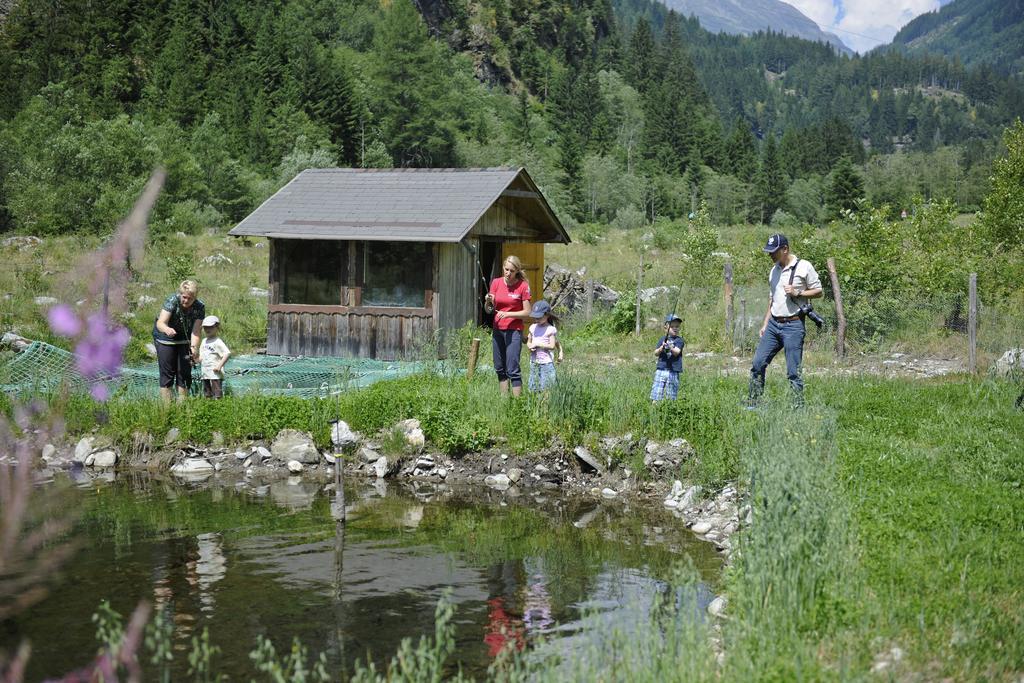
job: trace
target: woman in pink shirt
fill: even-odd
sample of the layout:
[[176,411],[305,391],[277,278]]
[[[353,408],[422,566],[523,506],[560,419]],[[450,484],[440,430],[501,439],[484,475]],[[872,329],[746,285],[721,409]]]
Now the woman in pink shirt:
[[520,366],[524,320],[529,318],[531,307],[530,302],[531,294],[528,282],[523,274],[520,260],[515,255],[507,257],[503,265],[503,276],[492,281],[484,303],[485,310],[495,312],[492,339],[493,362],[502,393],[507,393],[510,383],[514,397],[520,395],[522,390],[522,378]]

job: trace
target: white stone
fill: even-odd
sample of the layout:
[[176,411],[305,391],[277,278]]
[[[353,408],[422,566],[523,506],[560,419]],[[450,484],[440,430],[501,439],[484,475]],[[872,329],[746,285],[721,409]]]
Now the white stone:
[[297,474],[303,471],[303,463],[296,460],[289,460],[287,466],[289,472]]
[[164,444],[167,445],[173,444],[179,438],[180,432],[179,428],[173,426],[167,433],[164,440]]
[[212,464],[206,458],[193,457],[186,458],[181,462],[171,467],[171,472],[177,474],[188,474],[198,472],[206,472],[214,469]]
[[247,458],[243,463],[243,467],[247,469],[252,465],[252,460],[251,458]]
[[436,473],[440,478],[444,479],[446,478],[448,474],[448,470],[443,467],[436,469]]
[[397,428],[406,433],[416,429],[421,429],[421,422],[417,419],[411,418],[398,422],[396,425]]
[[147,342],[144,346],[147,354],[150,358],[157,358],[157,350],[155,344],[151,342]]
[[291,429],[284,429],[279,432],[271,446],[271,453],[277,460],[285,462],[295,460],[307,464],[317,464],[320,460],[320,455],[315,445],[311,434]]
[[89,454],[91,454],[94,449],[95,436],[87,436],[80,439],[75,448],[74,461],[79,462],[84,462]]
[[268,290],[255,287],[251,287],[249,291],[250,296],[263,298],[267,297],[269,293]]
[[367,463],[372,463],[381,457],[378,452],[366,446],[363,446],[358,450],[357,455],[361,460]]
[[585,465],[584,470],[592,470],[600,473],[602,470],[601,466],[597,459],[590,453],[588,449],[583,446],[577,446],[574,450],[574,454],[579,461]]
[[678,507],[678,502],[671,498],[667,498],[663,503],[666,508],[674,509]]
[[672,488],[669,497],[673,499],[677,499],[681,497],[683,493],[683,483],[679,480],[674,480]]
[[522,470],[518,468],[509,468],[507,475],[510,481],[514,483],[518,482],[522,476]]
[[380,456],[374,463],[374,468],[377,478],[384,478],[388,471],[389,467],[388,457],[384,456]]
[[507,488],[510,484],[510,480],[508,476],[504,474],[498,474],[496,475],[490,475],[485,478],[485,484],[496,488],[503,489]]
[[407,444],[416,451],[422,450],[425,446],[425,436],[423,432],[420,428],[415,428],[405,433],[405,439]]
[[272,457],[272,453],[266,448],[262,446],[258,446],[254,448],[254,452],[260,459],[264,461]]
[[332,424],[331,433],[331,438],[332,444],[339,448],[344,449],[354,446],[359,443],[360,439],[359,435],[353,431],[345,421],[339,420]]
[[59,303],[58,299],[53,297],[45,296],[38,296],[34,298],[34,304],[41,306],[51,306]]
[[601,491],[601,495],[606,498],[615,498],[618,494],[616,491],[610,488],[603,488]]
[[45,444],[41,452],[41,456],[44,461],[48,461],[54,458],[56,454],[56,447],[51,444]]
[[1009,349],[995,362],[994,369],[995,373],[1000,376],[1007,376],[1016,371],[1024,370],[1024,348],[1017,347]]
[[542,464],[537,464],[534,468],[535,471],[541,473],[549,473],[550,469],[549,468]]
[[679,507],[684,509],[691,507],[702,492],[701,487],[694,485],[689,488],[683,495],[679,502]]
[[707,522],[702,521],[694,524],[691,529],[695,534],[702,535],[708,533],[712,529],[712,525]]
[[727,599],[723,596],[718,596],[709,603],[707,610],[710,615],[714,617],[721,617],[727,605]]

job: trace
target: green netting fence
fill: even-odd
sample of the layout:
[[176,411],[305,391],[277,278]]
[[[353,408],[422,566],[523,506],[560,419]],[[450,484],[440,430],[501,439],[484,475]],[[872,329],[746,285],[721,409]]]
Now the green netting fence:
[[[368,359],[319,358],[251,355],[247,356],[233,356],[225,369],[225,392],[231,394],[257,392],[267,395],[280,395],[306,397],[323,397],[366,386],[385,379],[391,379],[426,371],[445,371],[445,366],[438,362],[404,361],[383,361]],[[40,341],[34,341],[7,363],[0,377],[0,390],[7,393],[47,393],[64,389],[87,390],[90,383],[75,371],[73,353]],[[120,376],[106,379],[114,394],[131,397],[158,396],[159,378],[157,365],[154,361],[142,367],[124,367]],[[202,393],[197,368],[193,373],[192,393]]]

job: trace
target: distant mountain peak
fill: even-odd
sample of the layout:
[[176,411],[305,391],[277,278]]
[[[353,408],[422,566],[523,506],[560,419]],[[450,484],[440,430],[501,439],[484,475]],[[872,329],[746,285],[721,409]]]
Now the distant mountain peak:
[[746,35],[761,31],[771,30],[791,36],[819,42],[827,42],[843,53],[850,54],[854,53],[838,36],[824,31],[812,20],[795,7],[780,0],[663,0],[668,7],[685,16],[696,16],[704,28],[714,33],[742,34]]

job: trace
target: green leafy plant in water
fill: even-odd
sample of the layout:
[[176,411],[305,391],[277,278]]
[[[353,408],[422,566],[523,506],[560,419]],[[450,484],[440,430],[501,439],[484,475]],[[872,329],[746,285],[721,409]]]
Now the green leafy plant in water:
[[255,648],[250,652],[249,657],[258,671],[267,675],[268,679],[274,683],[299,683],[316,682],[325,683],[331,680],[327,670],[327,662],[325,654],[321,652],[317,659],[307,666],[307,648],[303,646],[298,638],[293,639],[290,651],[279,659],[271,640],[260,634]]
[[372,663],[367,667],[357,664],[355,673],[350,680],[354,683],[374,683],[380,681],[391,683],[439,683],[443,680],[466,681],[461,671],[453,672],[446,670],[446,662],[455,649],[454,607],[451,602],[451,590],[447,589],[439,600],[435,612],[435,631],[432,638],[424,635],[414,647],[412,638],[403,639],[398,651],[387,666],[385,672],[379,674]]
[[214,656],[220,653],[220,647],[210,644],[209,629],[204,627],[201,635],[192,637],[192,647],[188,655],[189,665],[188,673],[198,683],[208,683],[226,680],[224,676],[212,673],[212,660]]
[[110,652],[112,657],[116,658],[121,646],[124,633],[124,625],[122,615],[112,608],[108,600],[103,600],[92,617],[92,621],[96,626],[96,639],[104,648]]
[[171,683],[170,665],[173,661],[172,641],[174,629],[173,622],[162,608],[146,626],[144,642],[146,650],[150,652],[149,662],[159,670],[159,680],[163,683]]

